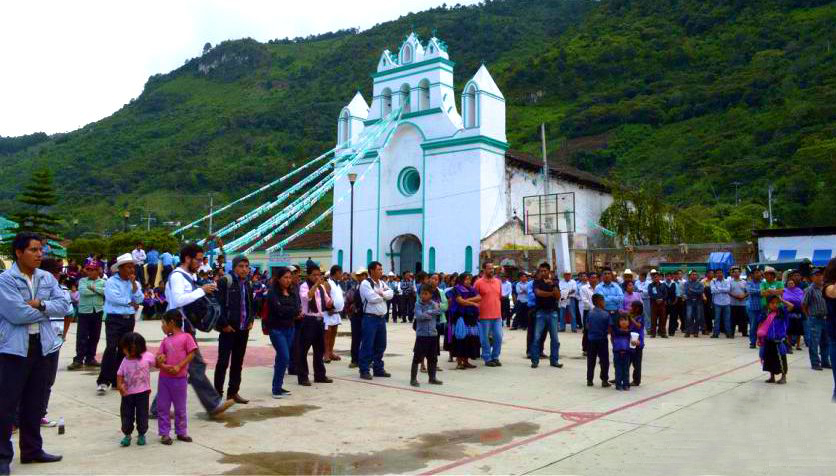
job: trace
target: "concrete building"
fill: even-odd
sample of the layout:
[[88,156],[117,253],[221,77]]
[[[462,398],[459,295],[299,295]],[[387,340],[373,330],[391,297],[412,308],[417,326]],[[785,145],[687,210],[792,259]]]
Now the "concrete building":
[[[371,146],[365,146],[363,158],[353,163],[348,171],[362,176],[363,180],[355,183],[353,257],[349,257],[351,208],[349,200],[337,200],[348,195],[350,184],[345,175],[334,184],[333,242],[332,261],[348,266],[351,261],[356,268],[374,260],[382,262],[386,271],[475,271],[487,239],[517,216],[522,217],[523,196],[541,194],[543,190],[541,167],[533,158],[510,151],[506,137],[505,98],[484,64],[464,86],[462,96],[456,100],[452,76],[455,63],[449,59],[446,43],[434,37],[424,44],[413,33],[406,38],[396,54],[385,49],[373,77],[373,99],[369,107],[359,92],[339,114],[337,129],[337,159],[347,160],[361,151],[359,143],[365,129],[385,121],[393,111],[401,111],[401,121],[388,137],[381,137]],[[586,225],[591,221],[595,222],[612,200],[601,181],[575,169],[572,174],[554,173],[550,192],[575,191],[577,238],[584,245],[595,238],[595,232]]]

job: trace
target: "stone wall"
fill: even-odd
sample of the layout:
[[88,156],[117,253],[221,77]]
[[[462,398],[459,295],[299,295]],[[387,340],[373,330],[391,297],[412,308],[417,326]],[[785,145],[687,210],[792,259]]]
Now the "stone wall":
[[636,272],[647,271],[652,268],[657,267],[662,263],[677,262],[707,262],[710,253],[720,251],[733,252],[735,264],[745,264],[757,261],[757,253],[754,245],[749,243],[709,243],[705,244],[696,244],[641,246],[626,248],[589,249],[587,259],[588,269],[600,269],[604,267],[611,267],[614,271],[621,272],[627,267]]

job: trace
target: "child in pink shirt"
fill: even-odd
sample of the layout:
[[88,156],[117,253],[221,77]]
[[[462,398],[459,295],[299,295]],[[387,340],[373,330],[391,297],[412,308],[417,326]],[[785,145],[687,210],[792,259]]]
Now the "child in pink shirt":
[[193,441],[187,431],[187,395],[188,379],[187,374],[189,363],[194,357],[197,345],[193,337],[189,334],[182,331],[182,316],[178,311],[174,310],[166,313],[162,319],[162,329],[166,337],[162,342],[156,360],[157,365],[160,369],[157,399],[158,423],[158,431],[162,444],[171,445],[172,441],[170,434],[170,408],[173,403],[175,413],[175,428],[176,438],[180,441],[189,442]]
[[123,438],[119,444],[124,447],[130,446],[131,438],[135,423],[138,434],[137,445],[146,445],[145,434],[148,428],[150,385],[150,371],[155,365],[155,358],[151,353],[147,352],[145,339],[139,334],[132,332],[124,335],[120,342],[120,348],[125,356],[117,372],[117,388],[122,396],[120,410],[122,425]]

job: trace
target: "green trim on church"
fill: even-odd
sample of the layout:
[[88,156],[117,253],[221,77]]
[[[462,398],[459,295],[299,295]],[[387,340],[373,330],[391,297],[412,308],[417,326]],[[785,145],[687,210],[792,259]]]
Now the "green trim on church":
[[390,75],[391,74],[400,72],[437,63],[440,63],[451,67],[451,68],[455,66],[455,62],[442,57],[436,57],[428,60],[401,66],[388,70],[371,74],[371,78],[378,78]]
[[402,114],[401,119],[407,119],[417,117],[439,113],[442,113],[442,109],[437,107],[433,108]]
[[387,216],[410,215],[415,214],[423,214],[423,208],[410,208],[412,209],[407,209],[387,210],[386,213]]
[[506,151],[510,146],[505,142],[500,141],[481,135],[476,136],[464,137],[455,139],[443,140],[420,144],[424,150],[428,150],[454,146],[472,144],[484,144],[499,148]]

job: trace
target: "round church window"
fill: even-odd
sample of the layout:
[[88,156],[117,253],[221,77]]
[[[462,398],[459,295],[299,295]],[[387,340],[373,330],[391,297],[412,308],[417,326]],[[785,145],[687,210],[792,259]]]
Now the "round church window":
[[400,192],[406,196],[414,195],[419,189],[421,181],[418,171],[413,167],[406,167],[399,173],[398,182],[398,188]]

